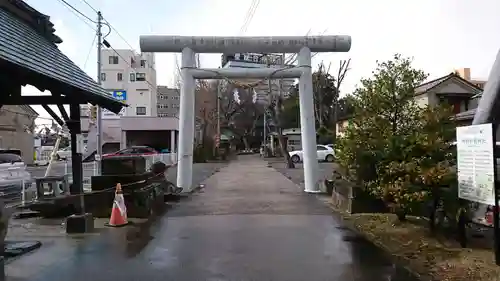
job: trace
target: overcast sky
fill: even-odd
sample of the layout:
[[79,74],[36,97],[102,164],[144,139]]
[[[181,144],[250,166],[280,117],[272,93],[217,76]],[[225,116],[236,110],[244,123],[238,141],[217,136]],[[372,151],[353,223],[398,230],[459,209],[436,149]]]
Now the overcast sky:
[[[456,68],[470,67],[473,78],[486,80],[500,45],[500,18],[496,15],[500,9],[500,0],[425,0],[415,1],[377,0],[310,0],[306,1],[290,0],[261,0],[244,35],[305,35],[309,29],[312,34],[343,34],[352,36],[352,50],[348,53],[318,55],[313,60],[313,66],[323,61],[335,69],[340,59],[352,58],[351,69],[341,90],[345,94],[353,90],[361,77],[369,76],[377,60],[387,60],[396,52],[415,58],[415,66],[430,74],[430,78],[446,75]],[[111,23],[125,39],[113,32],[106,38],[115,49],[129,48],[129,44],[139,52],[139,36],[146,34],[191,35],[238,35],[252,0],[87,0],[91,5],[102,12],[105,19]],[[60,46],[61,50],[90,75],[96,77],[96,46],[91,44],[96,33],[72,12],[59,0],[26,0],[26,2],[41,12],[50,16],[58,35],[65,41]],[[173,86],[175,59],[173,54],[156,54],[157,84]],[[96,13],[81,0],[66,0],[90,18],[97,18]],[[202,67],[219,67],[221,55],[204,55],[202,59]],[[42,116],[47,116],[43,109],[35,107]],[[25,92],[35,92],[34,88],[27,88]]]

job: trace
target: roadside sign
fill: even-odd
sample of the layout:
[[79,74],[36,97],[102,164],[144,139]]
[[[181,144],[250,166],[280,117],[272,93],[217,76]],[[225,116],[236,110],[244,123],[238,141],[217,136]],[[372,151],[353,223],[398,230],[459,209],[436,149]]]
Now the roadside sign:
[[495,163],[494,154],[494,145],[492,124],[482,124],[460,127],[456,128],[457,150],[457,166],[458,188],[458,194],[459,198],[488,205],[495,205],[495,176],[494,167]]

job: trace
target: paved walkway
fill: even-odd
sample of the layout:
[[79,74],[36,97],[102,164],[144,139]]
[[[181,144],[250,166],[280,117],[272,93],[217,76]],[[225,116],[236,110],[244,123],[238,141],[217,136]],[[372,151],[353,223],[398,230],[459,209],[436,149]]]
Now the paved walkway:
[[226,167],[205,181],[206,186],[204,190],[179,203],[155,224],[144,227],[139,231],[113,229],[106,233],[78,245],[71,253],[67,253],[54,264],[47,264],[37,278],[24,279],[18,278],[9,280],[61,281],[100,280],[140,281],[144,280],[209,281],[223,280],[234,281],[324,281],[380,281],[384,280],[401,281],[414,280],[404,276],[396,276],[392,265],[375,249],[340,226],[327,207],[312,195],[302,193],[297,186],[272,168],[268,168],[265,162],[253,156],[246,156]]

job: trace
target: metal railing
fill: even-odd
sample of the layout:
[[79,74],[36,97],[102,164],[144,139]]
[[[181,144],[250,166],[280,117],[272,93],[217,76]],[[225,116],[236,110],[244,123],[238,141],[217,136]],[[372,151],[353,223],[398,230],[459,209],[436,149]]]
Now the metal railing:
[[[91,162],[82,163],[83,169],[83,187],[85,191],[91,191],[91,177],[98,175],[97,164],[95,161]],[[177,160],[177,153],[165,153],[163,154],[146,155],[142,156],[146,159],[146,167],[151,167],[153,163],[158,162],[162,162],[166,164],[174,164]],[[68,175],[68,182],[71,183],[72,181],[71,166],[70,162],[65,162],[64,169],[64,174]]]
[[[30,180],[20,180],[19,183],[11,183],[3,185],[0,180],[0,199],[3,200],[7,207],[13,205],[30,201],[36,197],[36,184],[34,178]],[[88,162],[82,163],[83,169],[83,187],[86,192],[91,191],[91,177],[98,175],[97,164],[94,160],[94,162]],[[177,162],[177,155],[174,153],[165,154],[147,155],[143,156],[146,160],[146,167],[151,167],[152,164],[159,161],[168,164],[173,164]],[[71,161],[65,161],[63,170],[53,169],[51,171],[50,176],[57,176],[68,175],[68,183],[72,183]]]

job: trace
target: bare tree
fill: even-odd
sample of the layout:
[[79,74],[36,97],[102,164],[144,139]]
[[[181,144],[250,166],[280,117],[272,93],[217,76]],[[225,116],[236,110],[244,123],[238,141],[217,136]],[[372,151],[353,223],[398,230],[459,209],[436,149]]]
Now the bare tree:
[[281,152],[286,161],[287,168],[296,168],[289,154],[286,142],[282,133],[283,127],[282,117],[283,107],[283,99],[284,101],[283,94],[282,83],[279,83],[279,95],[272,95],[271,83],[269,83],[271,99],[268,110],[273,121],[276,131]]
[[[195,82],[195,108],[196,112],[194,113],[202,131],[202,145],[208,145],[207,140],[213,141],[214,134],[216,127],[216,123],[217,115],[216,117],[217,88],[219,85],[219,81],[197,79]],[[177,88],[180,88],[182,83],[181,68],[179,64],[178,56],[176,56],[175,61],[176,67],[174,77],[174,83]],[[195,54],[196,67],[200,67],[201,63],[199,54]]]
[[349,66],[350,66],[351,59],[346,60],[342,60],[339,62],[339,66],[336,79],[335,88],[336,93],[334,96],[333,106],[329,109],[333,111],[331,115],[332,119],[330,123],[333,124],[334,128],[332,136],[332,140],[334,144],[336,143],[337,133],[336,127],[337,125],[338,116],[339,108],[339,104],[338,104],[340,92],[340,88],[348,71],[350,70]]

